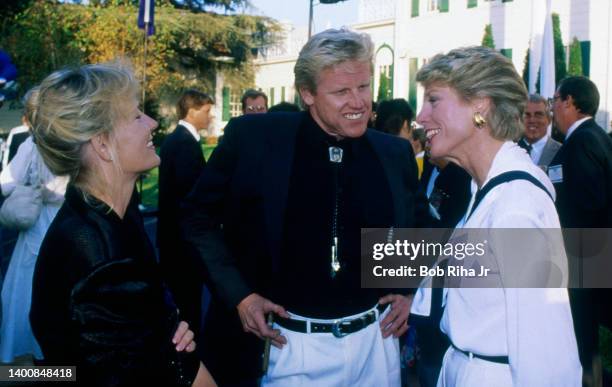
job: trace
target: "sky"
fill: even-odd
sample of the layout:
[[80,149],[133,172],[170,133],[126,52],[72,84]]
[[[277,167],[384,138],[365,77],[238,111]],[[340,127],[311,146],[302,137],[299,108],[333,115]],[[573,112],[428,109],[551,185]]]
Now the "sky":
[[[309,0],[249,0],[254,7],[246,12],[256,15],[263,15],[271,17],[280,21],[288,21],[293,23],[297,27],[307,27],[308,23],[309,9]],[[319,4],[319,0],[314,0],[313,15],[314,25],[314,31],[317,32],[327,28],[335,27],[335,28],[354,23],[357,21],[357,16],[358,0],[348,0],[334,4]]]

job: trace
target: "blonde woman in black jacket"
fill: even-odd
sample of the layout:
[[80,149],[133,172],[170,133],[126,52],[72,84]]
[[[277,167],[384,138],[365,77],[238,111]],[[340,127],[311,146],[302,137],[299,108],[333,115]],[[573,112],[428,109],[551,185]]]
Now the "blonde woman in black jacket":
[[38,148],[50,170],[57,175],[68,175],[70,179],[65,202],[51,226],[43,242],[34,275],[32,304],[30,318],[34,333],[41,346],[46,364],[77,365],[77,383],[88,386],[181,385],[214,385],[214,382],[195,354],[193,334],[179,317],[171,296],[163,284],[152,247],[147,238],[133,195],[136,179],[143,172],[159,165],[151,134],[157,123],[138,109],[138,85],[131,71],[119,65],[102,64],[57,71],[41,82],[30,121]]

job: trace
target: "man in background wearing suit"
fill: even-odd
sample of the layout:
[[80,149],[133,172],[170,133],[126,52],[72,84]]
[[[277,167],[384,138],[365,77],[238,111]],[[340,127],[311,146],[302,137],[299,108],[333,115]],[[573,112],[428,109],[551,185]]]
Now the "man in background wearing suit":
[[523,137],[519,141],[519,145],[527,150],[534,163],[544,169],[546,169],[562,145],[553,139],[547,134],[547,130],[551,122],[551,113],[546,99],[538,94],[530,94],[527,106],[524,114],[525,126],[525,132]]
[[[246,115],[231,120],[226,127],[224,140],[215,150],[185,205],[185,235],[202,259],[213,296],[204,331],[207,365],[220,385],[236,385],[239,377],[257,377],[264,339],[272,341],[267,371],[262,380],[262,386],[330,386],[335,385],[400,386],[400,373],[398,337],[407,330],[407,319],[411,300],[403,290],[361,288],[361,227],[417,227],[417,171],[413,153],[407,141],[365,127],[371,113],[371,80],[374,46],[369,35],[341,29],[324,31],[312,37],[301,50],[295,66],[295,83],[307,112]],[[266,324],[266,315],[274,315],[273,328]]]
[[[612,141],[606,133],[593,119],[599,107],[599,93],[594,83],[585,77],[569,77],[561,81],[551,101],[555,122],[560,131],[565,134],[565,141],[548,168],[548,174],[555,187],[557,194],[556,204],[562,228],[612,228]],[[604,311],[609,313],[609,300],[605,296],[609,293],[603,289],[570,289],[569,293],[580,358],[583,369],[583,384],[587,386],[602,386],[602,366],[598,348],[599,343],[598,328]]]
[[186,90],[177,103],[178,125],[172,133],[167,136],[160,150],[161,163],[159,169],[159,216],[157,238],[160,254],[160,261],[166,281],[182,314],[194,333],[199,333],[201,316],[202,277],[197,273],[194,255],[188,251],[180,237],[180,203],[192,189],[205,164],[198,131],[207,128],[212,119],[211,108],[214,103],[212,98],[206,94],[196,90]]

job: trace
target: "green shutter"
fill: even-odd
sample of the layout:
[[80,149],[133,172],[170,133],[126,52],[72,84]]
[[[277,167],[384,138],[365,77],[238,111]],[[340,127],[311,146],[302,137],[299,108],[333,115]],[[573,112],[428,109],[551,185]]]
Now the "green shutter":
[[222,119],[223,121],[227,121],[231,118],[230,109],[230,88],[228,87],[223,87],[222,92]]
[[419,0],[412,0],[411,17],[415,17],[419,16]]
[[587,77],[591,76],[590,75],[590,58],[591,42],[589,41],[581,41],[580,43],[582,54],[582,63],[583,75]]
[[440,0],[439,3],[439,11],[442,12],[448,12],[449,10],[449,0]]
[[511,60],[512,60],[512,49],[500,49],[500,53]]
[[477,0],[468,0],[467,3],[467,8],[472,8],[477,7]]
[[416,112],[417,104],[417,89],[416,74],[418,70],[418,58],[409,58],[409,88],[408,101],[414,112]]
[[285,100],[285,88],[283,85],[281,88],[281,102],[284,102]]
[[269,97],[269,106],[273,106],[275,104],[274,95],[274,88],[272,87],[270,88]]
[[392,64],[390,65],[389,74],[389,83],[390,97],[391,99],[394,98],[394,64]]
[[511,2],[514,0],[502,0],[502,2],[505,2],[503,3],[507,2]]

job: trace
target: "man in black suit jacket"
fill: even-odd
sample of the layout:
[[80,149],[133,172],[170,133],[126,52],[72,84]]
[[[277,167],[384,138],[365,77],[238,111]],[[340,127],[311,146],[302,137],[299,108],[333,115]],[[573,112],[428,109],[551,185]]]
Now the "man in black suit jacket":
[[[593,119],[597,111],[599,103],[599,93],[594,83],[585,77],[570,77],[561,81],[553,98],[553,107],[554,119],[560,131],[565,134],[565,142],[549,165],[548,174],[555,186],[557,194],[556,204],[561,224],[565,228],[612,228],[612,141],[602,128]],[[598,328],[602,313],[609,310],[608,301],[603,290],[583,289],[570,289],[570,298],[580,357],[583,368],[583,384],[590,386],[602,386],[602,368],[598,350]]]
[[160,261],[166,281],[182,314],[194,332],[198,334],[201,323],[201,311],[202,277],[197,273],[194,255],[186,249],[180,235],[180,204],[191,190],[205,165],[205,161],[201,147],[199,131],[207,128],[212,118],[210,110],[214,102],[210,96],[196,90],[186,90],[177,103],[177,114],[180,120],[175,130],[167,136],[160,150],[161,163],[159,169],[159,216],[157,238],[160,254]]
[[[353,379],[357,385],[399,385],[399,355],[394,338],[405,332],[411,298],[396,291],[360,288],[360,227],[415,227],[417,218],[417,173],[409,142],[365,128],[371,112],[370,78],[373,45],[368,35],[342,30],[328,30],[312,37],[302,50],[295,66],[296,86],[308,111],[300,113],[279,113],[244,116],[231,120],[225,130],[224,141],[217,147],[185,206],[185,235],[200,255],[213,295],[204,333],[205,362],[218,382],[223,385],[242,382],[250,377],[252,386],[259,372],[262,343],[256,338],[271,339],[270,365],[262,385],[342,385]],[[267,314],[274,314],[274,330],[265,323]],[[332,322],[356,315],[341,326]],[[378,311],[391,304],[388,314],[380,316]],[[314,347],[312,340],[321,340],[321,347]],[[378,338],[370,342],[360,342],[366,337]],[[344,347],[351,342],[355,346],[351,349]],[[383,347],[390,352],[382,356]],[[303,317],[302,321],[288,311]]]

